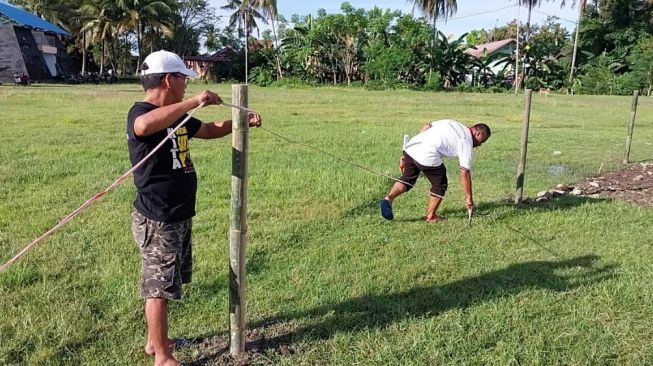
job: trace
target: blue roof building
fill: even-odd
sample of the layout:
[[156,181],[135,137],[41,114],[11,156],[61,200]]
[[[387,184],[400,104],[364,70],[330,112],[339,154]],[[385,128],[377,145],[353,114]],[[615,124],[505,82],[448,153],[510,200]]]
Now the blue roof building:
[[50,80],[56,77],[64,77],[75,73],[71,60],[61,42],[60,37],[71,36],[68,32],[45,20],[16,6],[0,0],[0,82],[12,82],[15,74],[26,74],[33,80]]

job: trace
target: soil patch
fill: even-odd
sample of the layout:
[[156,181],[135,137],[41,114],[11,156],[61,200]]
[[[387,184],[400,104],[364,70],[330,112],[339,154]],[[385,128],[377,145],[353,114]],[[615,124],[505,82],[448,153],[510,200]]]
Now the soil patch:
[[608,198],[624,200],[645,207],[653,207],[653,162],[631,164],[618,171],[608,172],[585,180],[576,184],[574,187],[580,194],[599,198]]
[[183,363],[183,365],[194,366],[244,366],[253,364],[260,365],[269,365],[273,363],[269,356],[285,356],[299,352],[297,345],[292,343],[292,335],[296,327],[293,323],[270,321],[257,324],[254,328],[246,330],[246,350],[241,356],[235,357],[231,356],[229,350],[229,334],[225,334],[195,339],[193,343],[192,358],[195,361]]
[[526,204],[534,202],[541,203],[550,201],[552,199],[569,194],[574,196],[609,199],[617,199],[629,202],[644,207],[653,207],[653,162],[648,162],[644,163],[636,163],[625,166],[622,170],[607,172],[598,175],[573,184],[558,184],[555,189],[540,192],[533,198],[526,198],[521,202]]

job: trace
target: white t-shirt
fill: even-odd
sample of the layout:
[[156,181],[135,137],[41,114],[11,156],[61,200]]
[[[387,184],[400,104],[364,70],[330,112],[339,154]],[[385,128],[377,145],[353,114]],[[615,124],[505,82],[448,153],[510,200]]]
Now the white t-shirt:
[[410,139],[405,148],[404,151],[420,165],[434,167],[443,164],[442,157],[458,157],[461,169],[471,170],[471,164],[473,152],[473,142],[471,133],[468,127],[457,121],[448,119],[442,120],[431,122],[431,127]]

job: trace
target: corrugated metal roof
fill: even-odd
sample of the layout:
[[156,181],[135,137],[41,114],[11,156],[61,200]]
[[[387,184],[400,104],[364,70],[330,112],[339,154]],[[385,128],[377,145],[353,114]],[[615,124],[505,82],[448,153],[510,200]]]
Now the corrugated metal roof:
[[513,39],[506,39],[498,41],[477,45],[464,51],[466,53],[476,58],[480,58],[485,51],[489,55],[495,52],[505,46],[513,42],[517,42]]
[[71,35],[59,27],[14,5],[0,1],[0,13],[8,18],[17,24],[32,28],[34,28],[64,35]]

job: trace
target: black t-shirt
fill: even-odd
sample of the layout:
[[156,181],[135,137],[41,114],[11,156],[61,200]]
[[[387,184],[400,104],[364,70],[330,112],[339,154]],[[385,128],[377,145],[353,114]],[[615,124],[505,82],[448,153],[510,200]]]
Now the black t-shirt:
[[[137,196],[133,206],[149,219],[166,222],[176,222],[190,218],[195,215],[195,204],[197,185],[197,179],[190,155],[189,146],[189,141],[197,132],[202,124],[200,120],[191,117],[152,157],[134,172],[134,182],[137,189]],[[166,129],[148,136],[134,136],[134,121],[138,117],[159,107],[145,102],[137,102],[129,111],[127,121],[127,131],[129,154],[133,167],[156,147],[187,115],[185,115]]]

